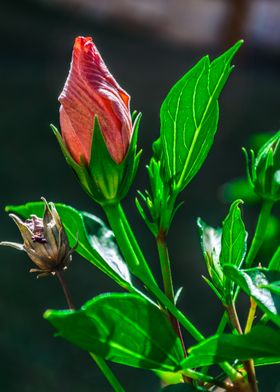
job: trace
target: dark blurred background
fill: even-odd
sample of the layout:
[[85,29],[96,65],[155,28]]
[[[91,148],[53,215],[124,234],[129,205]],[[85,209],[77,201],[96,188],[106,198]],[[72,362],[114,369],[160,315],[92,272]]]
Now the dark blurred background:
[[[219,129],[212,149],[202,169],[184,193],[185,203],[176,217],[169,238],[175,288],[184,287],[179,305],[205,334],[214,334],[222,308],[201,278],[206,272],[200,249],[195,219],[200,216],[213,226],[219,226],[229,207],[219,196],[220,186],[227,181],[244,173],[244,160],[240,149],[253,133],[277,131],[280,127],[279,98],[280,76],[280,0],[99,0],[51,0],[23,1],[1,0],[0,8],[1,52],[0,56],[1,158],[1,208],[0,239],[19,242],[20,236],[15,226],[4,211],[5,204],[17,204],[39,199],[43,194],[49,201],[60,201],[103,216],[102,212],[82,191],[62,155],[49,126],[51,122],[58,125],[58,97],[68,72],[74,38],[78,35],[91,35],[117,81],[132,95],[132,107],[143,112],[139,144],[144,150],[136,184],[125,201],[125,208],[156,274],[160,277],[154,242],[140,218],[134,205],[135,189],[144,189],[147,185],[145,166],[151,154],[151,143],[157,138],[159,130],[159,108],[170,87],[204,54],[217,55],[237,39],[244,38],[246,43],[234,60],[236,67],[222,94]],[[106,381],[86,353],[58,338],[54,338],[51,326],[41,318],[45,308],[61,308],[65,306],[63,295],[57,281],[53,278],[37,279],[27,271],[32,266],[26,255],[4,247],[1,251],[0,284],[0,389],[8,392],[111,391]],[[76,254],[66,277],[77,305],[102,292],[119,290],[118,286]],[[159,380],[152,373],[116,365],[111,365],[128,391],[158,391]],[[258,370],[261,391],[280,391],[279,366]],[[247,206],[243,211],[249,230],[255,224],[257,207]],[[186,336],[187,346],[193,342]],[[244,298],[243,307],[248,305]]]

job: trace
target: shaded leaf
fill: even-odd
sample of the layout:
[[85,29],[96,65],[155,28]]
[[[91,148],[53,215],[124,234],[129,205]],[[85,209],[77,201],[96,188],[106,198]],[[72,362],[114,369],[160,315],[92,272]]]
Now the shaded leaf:
[[238,41],[235,45],[211,63],[208,56],[204,57],[188,72],[175,84],[167,96],[162,105],[160,113],[161,125],[160,135],[163,152],[163,159],[167,180],[175,183],[177,188],[181,190],[188,184],[201,167],[212,145],[214,136],[216,132],[219,113],[218,102],[218,98],[225,83],[232,69],[231,62],[234,55],[242,43],[242,41]]
[[255,359],[266,360],[272,362],[280,359],[280,332],[268,327],[254,327],[248,334],[242,335],[236,335],[226,334],[213,336],[194,346],[188,350],[190,354],[182,363],[182,368],[189,368],[212,365],[227,361]]
[[269,285],[280,280],[280,271],[273,271],[263,268],[255,268],[244,270],[238,270],[235,266],[227,265],[224,268],[224,273],[241,288],[244,292],[255,300],[262,311],[266,313],[271,320],[279,326],[280,326],[280,296],[274,293],[268,289]]
[[81,348],[108,360],[129,366],[150,369],[159,369],[165,371],[176,371],[184,355],[182,349],[180,341],[165,314],[157,307],[140,296],[131,294],[104,294],[90,300],[78,311],[66,311],[48,310],[44,316],[58,331],[60,335]]
[[[70,246],[74,246],[78,237],[78,245],[76,249],[78,253],[105,273],[123,287],[127,287],[131,285],[130,275],[127,267],[120,255],[113,234],[100,219],[91,214],[78,211],[71,207],[60,203],[54,203],[59,214],[69,240]],[[5,211],[17,213],[27,219],[32,213],[42,218],[44,207],[43,202],[31,202],[18,206],[7,206]]]

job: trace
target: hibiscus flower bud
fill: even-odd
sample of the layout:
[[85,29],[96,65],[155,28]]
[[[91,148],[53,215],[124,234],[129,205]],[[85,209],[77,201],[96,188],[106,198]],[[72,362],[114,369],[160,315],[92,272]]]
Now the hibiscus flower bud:
[[[126,176],[134,177],[137,162],[136,155],[136,147],[137,131],[140,117],[137,116],[133,125],[130,110],[130,97],[118,84],[109,71],[95,45],[90,37],[76,37],[69,74],[62,92],[59,97],[60,107],[60,117],[61,135],[53,128],[67,161],[76,173],[85,190],[96,200],[101,203],[114,200],[124,196],[124,188],[127,189],[132,180]],[[131,170],[127,170],[127,165],[132,165]]]
[[59,216],[53,204],[49,204],[43,199],[45,203],[45,209],[43,218],[40,218],[35,215],[31,215],[31,217],[25,221],[23,221],[14,214],[10,214],[10,216],[14,221],[19,229],[23,239],[23,244],[8,242],[1,242],[1,245],[11,246],[19,250],[25,251],[37,267],[29,271],[38,273],[38,277],[54,274],[59,271],[66,269],[72,257],[75,247],[71,249],[65,232]]
[[247,164],[247,172],[249,181],[256,194],[262,199],[275,202],[280,200],[280,130],[261,147],[257,155],[251,150],[251,161],[249,164],[249,158],[245,149],[243,150],[245,153]]

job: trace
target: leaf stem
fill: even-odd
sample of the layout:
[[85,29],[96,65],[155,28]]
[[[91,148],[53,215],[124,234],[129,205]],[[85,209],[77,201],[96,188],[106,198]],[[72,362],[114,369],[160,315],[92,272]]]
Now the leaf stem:
[[[125,391],[122,387],[117,379],[109,367],[106,363],[104,359],[90,352],[89,353],[89,354],[94,360],[97,365],[115,392],[125,392]],[[55,275],[56,275],[62,287],[68,306],[70,310],[75,310],[75,307],[73,303],[71,294],[67,285],[64,278],[62,271],[56,271]]]
[[164,288],[165,293],[170,300],[174,303],[174,292],[172,278],[170,263],[170,260],[168,250],[166,242],[166,234],[163,229],[160,229],[158,234],[156,238],[157,247],[160,261],[162,276]]
[[[253,360],[245,360],[247,361],[243,361],[244,368],[246,371],[248,378],[248,382],[252,389],[252,392],[258,392],[258,388]],[[243,334],[243,333],[239,320],[234,302],[231,303],[225,306],[228,313],[230,322],[240,335]]]
[[249,268],[251,267],[258,252],[264,240],[264,238],[266,231],[272,207],[273,207],[273,201],[265,200],[264,200],[261,208],[254,236],[252,240],[250,248],[246,258],[245,263],[246,267]]
[[62,271],[56,271],[55,274],[57,277],[62,287],[69,309],[74,310],[75,308],[74,303],[73,305],[72,297],[65,280]]
[[[172,277],[170,262],[169,254],[167,245],[166,240],[166,234],[164,230],[160,229],[158,234],[156,238],[157,246],[160,262],[165,294],[174,305],[175,305],[174,295],[174,291]],[[181,342],[182,348],[186,358],[187,354],[179,322],[170,312],[168,312],[171,323],[175,332],[179,338]],[[186,382],[190,382],[187,376],[185,378]]]
[[245,328],[245,334],[251,331],[251,330],[254,320],[257,307],[257,304],[255,300],[251,297],[250,298],[250,307],[249,311]]
[[115,392],[125,392],[125,389],[121,386],[119,382],[109,367],[106,363],[105,360],[98,356],[90,352],[90,355],[93,359],[106,378],[107,380],[110,384]]

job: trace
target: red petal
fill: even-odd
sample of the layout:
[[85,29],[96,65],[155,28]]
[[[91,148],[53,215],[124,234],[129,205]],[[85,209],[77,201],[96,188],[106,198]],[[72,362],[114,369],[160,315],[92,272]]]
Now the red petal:
[[[59,98],[63,109],[68,118],[61,123],[62,134],[75,161],[81,154],[88,163],[90,158],[94,116],[98,117],[101,130],[108,149],[113,159],[119,163],[123,160],[128,148],[132,131],[132,126],[129,108],[130,97],[117,83],[107,68],[90,37],[78,37],[75,41],[70,71],[64,88]],[[73,140],[78,140],[80,145],[76,142]],[[75,151],[79,146],[79,151]],[[70,147],[72,142],[75,143]]]

